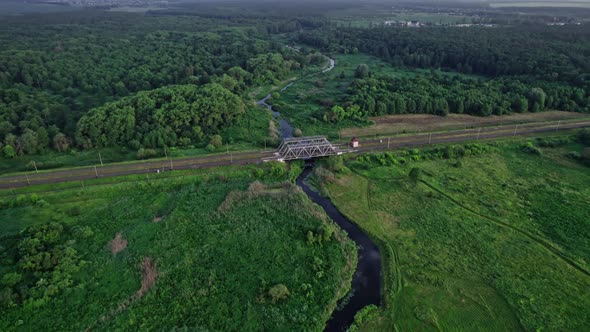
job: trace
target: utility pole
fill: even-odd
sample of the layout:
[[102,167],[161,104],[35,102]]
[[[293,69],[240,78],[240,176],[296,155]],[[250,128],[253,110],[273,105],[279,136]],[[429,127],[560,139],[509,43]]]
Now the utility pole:
[[98,178],[97,168],[98,167],[94,166],[95,173],[95,177]]
[[30,185],[30,181],[28,176],[29,175],[25,174],[28,185]]
[[170,169],[173,170],[173,163],[172,159],[169,159],[170,165]]
[[478,129],[477,139],[478,141],[480,137],[481,127]]
[[264,138],[264,147],[265,145],[264,149],[266,150],[267,149],[266,138]]
[[428,143],[430,146],[431,143],[432,133],[429,134],[429,139]]
[[391,148],[390,147],[390,139],[388,136],[388,140],[387,149]]
[[168,159],[166,146],[164,146],[165,158]]
[[104,166],[103,163],[101,156],[101,154],[99,151],[98,155],[99,153],[99,158],[101,166]]
[[36,173],[38,173],[38,169],[37,168],[36,163],[34,160],[33,163]]
[[513,136],[516,136],[517,131],[518,127],[518,124],[516,124]]
[[558,131],[560,124],[561,121],[562,120],[558,121],[558,123],[556,127],[556,131]]
[[229,154],[229,146],[227,142],[226,145],[226,154]]

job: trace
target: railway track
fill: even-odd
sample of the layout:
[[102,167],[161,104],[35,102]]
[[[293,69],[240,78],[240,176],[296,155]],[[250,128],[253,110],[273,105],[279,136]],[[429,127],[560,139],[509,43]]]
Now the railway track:
[[[259,163],[273,157],[273,151],[252,151],[220,155],[166,160],[150,161],[135,163],[85,167],[66,170],[59,170],[30,174],[26,173],[15,175],[0,177],[0,190],[8,190],[33,185],[46,184],[139,174],[146,174],[161,171],[195,169],[229,165],[239,165]],[[470,129],[442,132],[426,133],[378,139],[361,140],[359,149],[352,151],[356,153],[362,153],[409,147],[416,147],[433,144],[451,143],[517,136],[561,130],[576,129],[590,127],[590,120],[577,120],[579,121],[534,123]],[[336,146],[345,146],[345,144],[336,144]]]

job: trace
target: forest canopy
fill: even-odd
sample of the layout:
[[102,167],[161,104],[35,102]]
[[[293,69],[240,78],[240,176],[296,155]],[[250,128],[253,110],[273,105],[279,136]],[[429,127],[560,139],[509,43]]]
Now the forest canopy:
[[337,121],[349,118],[364,118],[368,116],[391,114],[421,113],[443,115],[450,113],[462,113],[479,116],[500,115],[516,112],[539,112],[551,109],[580,112],[589,112],[589,98],[584,90],[560,83],[537,80],[530,82],[507,77],[488,80],[458,76],[445,76],[437,74],[394,78],[388,77],[378,77],[355,80],[348,89],[348,94],[344,109],[334,109],[328,112],[327,120]]
[[184,85],[166,87],[144,92],[140,92],[132,96],[123,98],[94,109],[80,119],[77,126],[76,141],[85,148],[112,146],[119,145],[123,146],[127,145],[135,149],[142,147],[186,146],[192,143],[198,143],[207,135],[215,134],[244,114],[245,106],[240,97],[218,84],[211,83],[202,86]]

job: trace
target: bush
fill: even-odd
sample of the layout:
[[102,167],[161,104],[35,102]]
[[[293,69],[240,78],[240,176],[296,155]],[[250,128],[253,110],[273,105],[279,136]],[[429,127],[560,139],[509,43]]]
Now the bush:
[[281,177],[285,175],[286,171],[285,164],[280,162],[271,162],[271,175],[275,177]]
[[222,147],[223,143],[222,138],[220,135],[214,135],[212,136],[211,136],[209,144],[216,148],[216,149]]
[[152,158],[158,156],[158,152],[154,149],[148,149],[140,148],[137,153],[137,159],[147,159]]
[[2,150],[3,150],[3,153],[6,158],[13,158],[16,156],[16,152],[14,148],[10,145],[5,145]]
[[409,176],[412,180],[417,181],[421,180],[422,176],[422,170],[419,168],[415,168],[417,167],[413,168],[412,168],[409,174]]
[[344,167],[344,162],[342,157],[340,156],[333,156],[326,159],[326,165],[327,169],[333,172],[340,172]]
[[278,284],[272,287],[271,287],[268,293],[270,295],[272,303],[277,303],[277,302],[282,300],[286,300],[290,294],[290,293],[287,287],[283,284]]
[[211,145],[213,144],[209,144],[206,146],[206,150],[209,152],[214,152],[216,150],[215,146]]
[[300,137],[304,134],[302,134],[302,130],[298,128],[295,128],[293,132],[294,137]]
[[527,142],[524,146],[522,150],[525,152],[537,155],[542,155],[542,151],[531,142]]

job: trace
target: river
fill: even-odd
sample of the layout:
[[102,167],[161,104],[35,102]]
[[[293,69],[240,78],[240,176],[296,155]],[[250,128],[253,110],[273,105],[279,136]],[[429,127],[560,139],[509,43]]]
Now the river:
[[[257,101],[257,105],[266,108],[271,111],[275,120],[279,123],[279,127],[278,131],[281,139],[293,137],[293,128],[288,121],[284,119],[280,112],[274,111],[272,105],[266,102],[271,98],[272,94],[270,93],[260,100]],[[330,57],[328,66],[320,72],[322,73],[327,73],[335,68],[335,60]],[[299,80],[297,80],[288,84],[279,90],[283,92],[286,90]]]
[[350,293],[345,296],[345,303],[339,303],[340,310],[335,310],[326,325],[325,331],[346,331],[353,321],[356,313],[364,307],[371,304],[380,305],[381,293],[381,258],[379,250],[375,243],[355,225],[342,214],[337,209],[328,198],[323,197],[317,192],[310,188],[306,181],[312,170],[308,166],[296,180],[297,185],[304,191],[311,200],[323,208],[327,215],[341,228],[346,231],[349,237],[356,243],[358,250],[358,261],[355,273],[354,272]]
[[[327,215],[348,234],[349,238],[357,244],[358,262],[352,281],[350,292],[339,302],[338,307],[333,313],[326,325],[325,330],[330,332],[335,331],[339,332],[347,330],[354,320],[355,314],[364,307],[371,304],[380,305],[381,293],[381,258],[378,247],[355,225],[337,210],[330,200],[321,196],[307,185],[305,180],[313,170],[308,166],[297,179],[296,183],[307,195],[311,200],[323,208]],[[272,105],[266,102],[271,98],[271,93],[261,99],[256,104],[271,111],[275,120],[279,122],[279,132],[281,139],[293,137],[293,127],[282,116],[280,112],[274,111]],[[329,72],[335,68],[335,59],[329,59],[329,65],[321,73]],[[283,92],[298,81],[293,81],[279,91]]]

